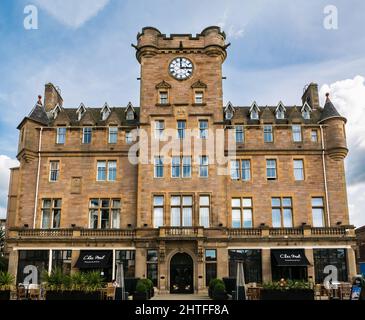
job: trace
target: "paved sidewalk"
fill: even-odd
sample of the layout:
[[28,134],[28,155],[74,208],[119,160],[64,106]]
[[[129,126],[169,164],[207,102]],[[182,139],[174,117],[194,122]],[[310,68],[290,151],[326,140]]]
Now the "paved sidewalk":
[[151,299],[152,300],[163,300],[168,301],[175,300],[180,301],[199,300],[211,300],[208,295],[194,294],[187,295],[183,294],[173,294],[159,295],[157,294],[156,296]]

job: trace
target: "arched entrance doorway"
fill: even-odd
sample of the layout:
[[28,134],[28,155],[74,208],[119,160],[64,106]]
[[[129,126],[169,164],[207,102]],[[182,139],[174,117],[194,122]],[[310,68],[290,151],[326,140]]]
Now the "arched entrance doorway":
[[170,293],[175,294],[190,294],[194,293],[194,265],[193,260],[189,254],[183,253],[176,253],[172,258],[170,264]]

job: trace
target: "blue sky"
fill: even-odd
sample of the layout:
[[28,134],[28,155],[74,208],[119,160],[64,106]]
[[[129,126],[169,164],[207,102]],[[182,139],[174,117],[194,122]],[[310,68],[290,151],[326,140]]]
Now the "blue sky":
[[[325,91],[330,91],[334,102],[340,111],[349,118],[348,134],[351,151],[348,162],[348,181],[352,223],[365,225],[365,216],[360,212],[365,205],[365,172],[363,165],[365,158],[365,146],[361,139],[365,134],[364,126],[357,121],[365,114],[365,81],[365,36],[364,31],[365,1],[314,1],[259,0],[253,1],[214,1],[136,0],[132,1],[104,0],[1,0],[0,5],[0,107],[2,114],[0,121],[0,216],[6,208],[7,178],[8,167],[15,164],[18,133],[15,127],[31,109],[36,101],[36,96],[43,93],[45,83],[52,82],[61,88],[66,107],[77,107],[81,102],[89,106],[102,106],[106,101],[113,106],[126,105],[129,101],[138,106],[139,83],[136,79],[139,75],[139,67],[131,43],[136,43],[136,34],[144,26],[153,25],[165,33],[198,33],[208,25],[222,25],[232,45],[224,69],[224,75],[228,77],[224,84],[224,99],[236,105],[250,105],[254,99],[261,105],[277,104],[280,99],[286,104],[299,104],[303,88],[310,81],[318,82],[323,100]],[[38,10],[38,30],[25,30],[23,25],[25,5],[34,4]],[[328,30],[323,27],[324,9],[328,5],[335,5],[338,11],[338,30]]]

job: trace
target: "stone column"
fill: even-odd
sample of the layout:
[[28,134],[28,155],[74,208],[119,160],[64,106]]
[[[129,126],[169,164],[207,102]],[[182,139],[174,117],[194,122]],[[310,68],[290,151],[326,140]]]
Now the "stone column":
[[168,268],[166,258],[166,249],[164,243],[160,245],[159,251],[158,272],[158,281],[159,285],[158,289],[161,294],[167,294],[168,292],[168,283],[167,285],[168,277]]
[[19,254],[18,256],[18,251],[13,249],[14,248],[9,248],[9,257],[8,272],[14,276],[16,280],[17,277],[18,261]]
[[226,248],[217,248],[217,278],[221,279],[229,276],[229,262],[228,249]]
[[73,274],[79,271],[78,268],[75,267],[76,264],[80,254],[80,250],[72,250],[71,261],[71,274]]
[[262,249],[262,281],[265,282],[271,282],[272,280],[271,260],[271,250],[269,249]]
[[305,254],[310,264],[308,267],[308,281],[311,277],[314,284],[315,282],[315,277],[314,260],[313,249],[305,249]]
[[136,259],[135,264],[136,270],[135,268],[136,278],[140,278],[143,279],[147,277],[146,271],[147,273],[146,266],[146,252],[145,248],[137,248],[136,251]]
[[355,250],[354,248],[350,248],[348,249],[347,250],[347,268],[349,281],[352,281],[352,279],[357,273],[356,258],[355,254]]

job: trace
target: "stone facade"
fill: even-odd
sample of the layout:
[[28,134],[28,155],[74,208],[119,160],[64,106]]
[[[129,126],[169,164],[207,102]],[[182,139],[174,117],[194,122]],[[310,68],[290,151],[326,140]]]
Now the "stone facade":
[[[344,159],[347,154],[345,131],[346,120],[336,113],[327,114],[328,108],[334,108],[328,97],[325,108],[319,106],[317,84],[309,84],[303,96],[303,106],[285,106],[285,119],[276,119],[277,106],[258,106],[259,120],[252,119],[249,114],[253,107],[223,106],[222,65],[227,56],[226,35],[216,27],[209,27],[198,35],[164,35],[154,28],[147,27],[137,36],[136,55],[141,67],[141,87],[140,106],[87,108],[82,105],[77,109],[64,108],[60,92],[51,84],[46,85],[44,106],[39,102],[29,116],[20,123],[19,154],[20,167],[12,170],[9,195],[7,248],[10,255],[9,271],[18,273],[18,250],[72,250],[72,271],[81,250],[113,250],[113,262],[116,250],[135,250],[135,277],[147,277],[147,250],[156,250],[158,254],[158,267],[157,286],[162,292],[171,290],[171,262],[176,253],[185,253],[193,259],[193,285],[195,291],[206,291],[206,250],[216,250],[216,277],[223,278],[229,275],[229,249],[261,250],[261,264],[262,281],[270,281],[272,277],[272,249],[304,249],[309,263],[307,277],[316,280],[313,249],[345,249],[348,279],[356,273],[354,249],[356,244],[353,229],[349,222],[344,166]],[[199,156],[207,155],[206,147],[215,143],[198,139],[203,151],[183,154],[182,147],[167,152],[166,156],[192,156],[191,178],[171,178],[171,163],[164,163],[164,177],[155,178],[153,158],[162,154],[149,143],[138,151],[139,158],[149,160],[132,164],[128,157],[131,145],[126,142],[126,136],[135,129],[145,130],[148,142],[154,141],[155,123],[158,119],[164,121],[165,129],[177,129],[177,120],[184,120],[188,129],[198,129],[200,120],[208,121],[209,135],[215,137],[219,131],[227,132],[242,125],[244,129],[244,141],[236,146],[236,160],[251,160],[250,181],[233,180],[230,175],[230,161],[216,164],[216,154],[228,155],[227,139],[209,154],[209,175],[205,178],[199,177]],[[90,199],[121,199],[120,223],[117,229],[90,229]],[[186,227],[171,227],[171,196],[192,196],[192,224]],[[248,228],[232,228],[232,198],[252,198],[252,225]],[[272,213],[272,198],[292,198],[292,225],[287,228],[273,228]],[[55,229],[42,230],[42,199],[62,199],[60,226]],[[175,79],[169,72],[169,64],[176,57],[187,57],[194,65],[193,75],[184,81]],[[116,181],[97,181],[97,161],[116,161]],[[199,195],[209,196],[209,227],[199,227]],[[313,227],[312,198],[323,198],[324,226]],[[163,196],[163,226],[154,229],[154,196]],[[304,180],[296,181],[294,175],[293,160],[304,160]],[[277,164],[277,178],[268,181],[266,164],[267,159],[275,159]],[[50,182],[50,161],[59,161],[59,176],[56,182]],[[273,126],[273,142],[264,142],[264,127],[267,123]],[[91,144],[83,144],[83,131],[85,127],[92,128]],[[293,125],[300,125],[302,138],[300,142],[293,142]],[[118,127],[117,143],[109,143],[109,127]],[[57,128],[66,128],[65,143],[57,143]],[[167,93],[167,102],[160,104],[160,92]],[[308,106],[310,111],[310,119],[305,119],[302,112]],[[203,93],[203,101],[195,102],[196,92]],[[109,113],[105,120],[102,116],[103,110]],[[169,142],[160,141],[160,147],[166,146]],[[127,117],[129,110],[133,115],[132,120]],[[230,111],[234,114],[231,120],[227,115]],[[224,168],[229,174],[220,174]],[[115,276],[115,263],[111,270]]]

